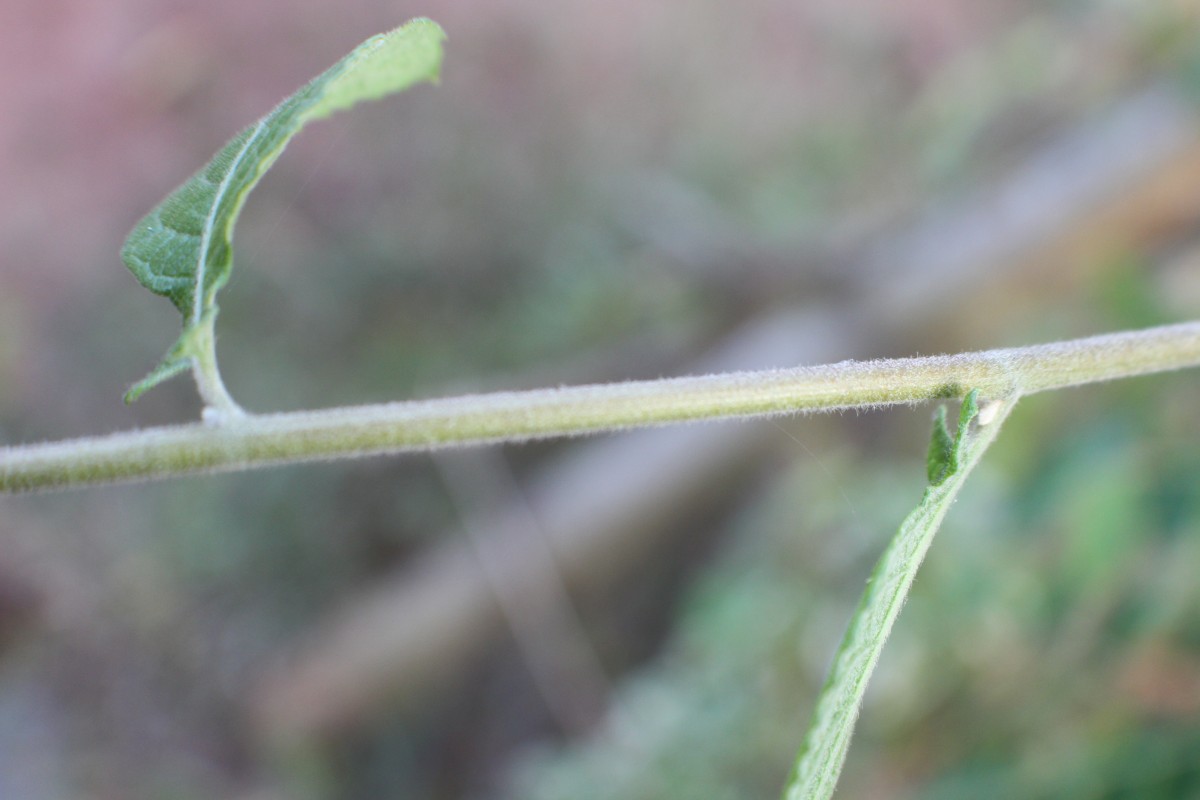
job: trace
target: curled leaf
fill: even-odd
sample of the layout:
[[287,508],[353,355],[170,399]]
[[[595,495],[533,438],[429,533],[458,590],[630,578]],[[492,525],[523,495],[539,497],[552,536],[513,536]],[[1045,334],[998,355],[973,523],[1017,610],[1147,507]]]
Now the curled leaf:
[[293,136],[308,123],[363,101],[377,99],[424,81],[436,81],[440,70],[444,32],[431,20],[417,19],[389,32],[372,37],[230,141],[204,168],[176,190],[137,224],[122,247],[122,260],[145,288],[170,300],[184,317],[184,330],[161,364],[126,394],[127,402],[169,377],[192,367],[203,399],[209,407],[225,411],[239,410],[222,385],[216,364],[213,328],[217,312],[216,295],[228,280],[232,269],[232,239],[234,226],[248,193],[277,159]]

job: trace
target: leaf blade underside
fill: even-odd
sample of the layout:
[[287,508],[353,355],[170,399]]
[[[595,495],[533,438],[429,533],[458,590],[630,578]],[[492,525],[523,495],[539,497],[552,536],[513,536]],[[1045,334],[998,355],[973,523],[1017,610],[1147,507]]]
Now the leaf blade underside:
[[183,315],[184,330],[158,367],[126,393],[127,403],[158,383],[190,367],[196,368],[198,387],[208,406],[233,404],[221,387],[213,346],[212,328],[217,312],[216,295],[229,279],[233,262],[232,240],[235,223],[248,194],[283,151],[289,141],[308,123],[364,101],[374,100],[425,81],[436,82],[440,71],[444,33],[437,23],[417,18],[389,32],[372,37],[277,106],[269,114],[234,137],[213,159],[136,224],[122,248],[121,258],[143,287],[170,300]]

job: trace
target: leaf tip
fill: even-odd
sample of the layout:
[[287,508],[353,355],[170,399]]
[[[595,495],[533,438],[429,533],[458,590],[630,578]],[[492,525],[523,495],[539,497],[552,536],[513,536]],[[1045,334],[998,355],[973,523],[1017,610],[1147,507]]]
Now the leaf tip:
[[125,392],[123,399],[126,404],[132,404],[143,394],[150,389],[182,372],[187,370],[191,365],[190,359],[173,359],[169,357],[144,378],[132,386]]

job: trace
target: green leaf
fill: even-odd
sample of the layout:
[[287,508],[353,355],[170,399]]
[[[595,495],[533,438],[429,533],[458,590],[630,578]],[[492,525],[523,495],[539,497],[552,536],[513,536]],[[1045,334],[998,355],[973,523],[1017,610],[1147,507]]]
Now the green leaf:
[[927,454],[927,472],[928,482],[932,485],[937,485],[943,482],[949,473],[953,472],[954,440],[947,427],[945,406],[939,406],[935,415],[934,426]]
[[956,433],[952,441],[946,427],[944,409],[939,412],[932,435],[927,464],[930,482],[918,507],[906,518],[876,564],[817,701],[810,727],[784,795],[785,800],[824,800],[832,796],[845,759],[866,686],[933,537],[966,478],[995,437],[1000,425],[1015,403],[1016,397],[989,403],[986,422],[980,415],[977,390],[971,391],[963,401]]
[[159,382],[192,367],[202,396],[210,409],[240,411],[222,385],[216,365],[213,329],[217,312],[216,295],[229,279],[232,267],[232,237],[235,224],[247,195],[282,152],[291,138],[309,123],[362,101],[377,99],[424,81],[436,81],[440,70],[444,32],[431,20],[417,19],[389,32],[372,37],[229,142],[205,167],[175,191],[134,227],[122,250],[122,260],[146,289],[170,299],[184,317],[184,331],[158,368],[126,394],[127,403]]

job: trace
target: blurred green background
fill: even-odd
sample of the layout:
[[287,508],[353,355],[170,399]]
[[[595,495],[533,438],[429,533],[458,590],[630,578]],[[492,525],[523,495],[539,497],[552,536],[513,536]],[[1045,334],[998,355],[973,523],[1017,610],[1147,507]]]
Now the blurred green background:
[[[222,300],[219,353],[230,390],[251,411],[295,409],[459,393],[1018,345],[1198,317],[1200,306],[1200,7],[1195,3],[755,0],[741,3],[315,2],[7,0],[0,10],[0,442],[30,442],[194,419],[199,406],[182,379],[126,408],[121,393],[151,367],[178,332],[176,311],[137,286],[116,255],[131,224],[241,128],[368,36],[422,14],[449,32],[444,79],[305,131],[252,196],[239,228],[235,275]],[[0,798],[734,798],[775,796],[784,781],[828,663],[874,558],[921,493],[930,408],[720,424],[456,453],[309,466],[0,500]],[[1200,797],[1200,515],[1197,376],[1178,373],[1028,398],[1019,407],[940,533],[872,684],[840,794],[856,798]]]

